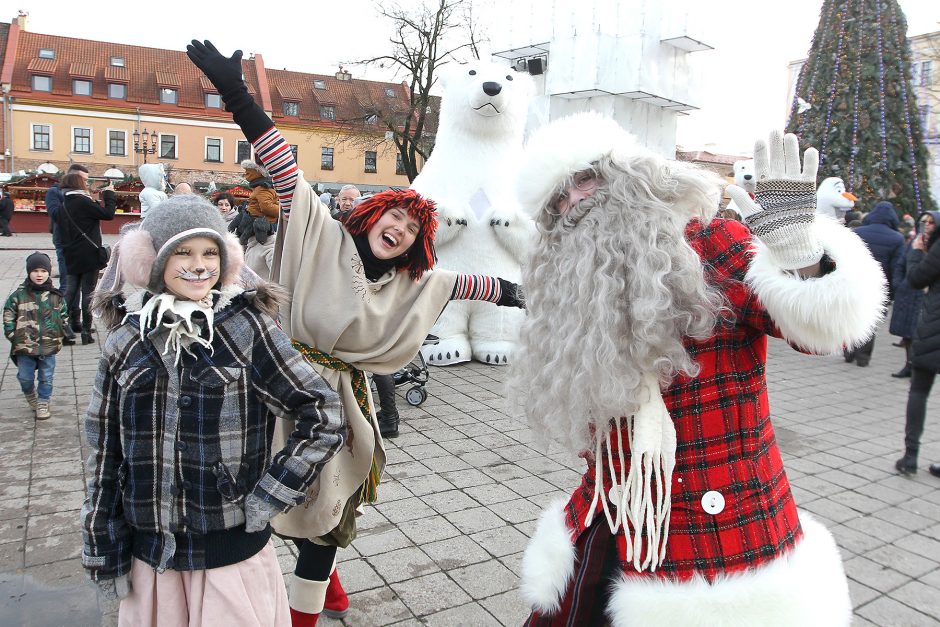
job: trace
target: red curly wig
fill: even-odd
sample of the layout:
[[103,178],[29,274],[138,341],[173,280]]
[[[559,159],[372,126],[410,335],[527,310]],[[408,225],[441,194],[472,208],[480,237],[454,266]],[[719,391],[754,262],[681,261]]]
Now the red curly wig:
[[435,205],[433,201],[422,196],[413,190],[389,190],[378,193],[358,204],[344,221],[346,230],[353,235],[366,234],[387,210],[398,207],[406,210],[409,216],[420,223],[421,227],[412,246],[399,259],[395,264],[399,271],[408,271],[412,279],[417,280],[427,271],[432,268],[437,259],[434,247],[434,238],[438,224]]

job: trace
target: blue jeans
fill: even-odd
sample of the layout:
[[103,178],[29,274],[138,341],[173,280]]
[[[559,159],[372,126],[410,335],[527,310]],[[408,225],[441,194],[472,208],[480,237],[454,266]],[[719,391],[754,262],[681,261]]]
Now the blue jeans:
[[35,389],[36,372],[38,371],[38,400],[48,401],[52,395],[55,364],[55,355],[36,357],[24,355],[16,355],[18,369],[17,378],[20,383],[22,391],[26,394],[32,393]]

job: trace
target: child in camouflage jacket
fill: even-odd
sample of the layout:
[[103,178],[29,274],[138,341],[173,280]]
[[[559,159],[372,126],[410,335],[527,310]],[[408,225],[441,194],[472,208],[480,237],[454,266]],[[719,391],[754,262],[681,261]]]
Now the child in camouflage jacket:
[[[34,410],[36,419],[43,420],[50,417],[49,403],[52,391],[56,355],[64,344],[75,344],[70,336],[66,304],[63,295],[54,288],[51,279],[51,261],[48,255],[35,251],[27,257],[26,263],[28,278],[8,298],[4,306],[3,314],[4,334],[12,344],[11,357],[18,368],[17,376],[30,408]],[[38,391],[36,382],[38,372]]]

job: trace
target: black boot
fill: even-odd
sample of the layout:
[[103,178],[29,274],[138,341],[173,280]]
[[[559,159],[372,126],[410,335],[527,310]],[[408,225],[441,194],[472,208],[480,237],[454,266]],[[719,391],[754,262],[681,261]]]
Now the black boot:
[[903,368],[897,372],[891,374],[892,377],[899,378],[909,378],[911,375],[911,349],[909,345],[905,345],[906,355],[906,362]]
[[854,350],[844,349],[843,354],[845,362],[850,363],[855,360],[855,354]]
[[95,342],[90,332],[81,332],[81,341],[82,345],[87,345]]
[[399,424],[400,420],[397,413],[393,416],[389,416],[380,410],[377,415],[380,433],[383,438],[394,438],[398,436],[399,432]]
[[940,463],[934,463],[929,466],[929,473],[934,476],[936,477],[940,477]]
[[897,460],[894,467],[901,473],[905,475],[910,475],[917,472],[917,459],[918,451],[908,448],[907,448],[903,457]]

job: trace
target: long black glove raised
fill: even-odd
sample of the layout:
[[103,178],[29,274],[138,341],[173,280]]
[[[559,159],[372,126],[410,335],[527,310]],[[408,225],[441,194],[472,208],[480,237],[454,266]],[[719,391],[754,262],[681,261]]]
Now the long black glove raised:
[[253,142],[273,126],[273,122],[257,104],[250,94],[243,78],[242,65],[242,50],[236,50],[231,57],[226,57],[220,53],[210,41],[192,40],[187,47],[187,54],[190,59],[206,76],[218,91],[225,105],[226,110],[232,113],[235,123],[239,125],[248,140]]

